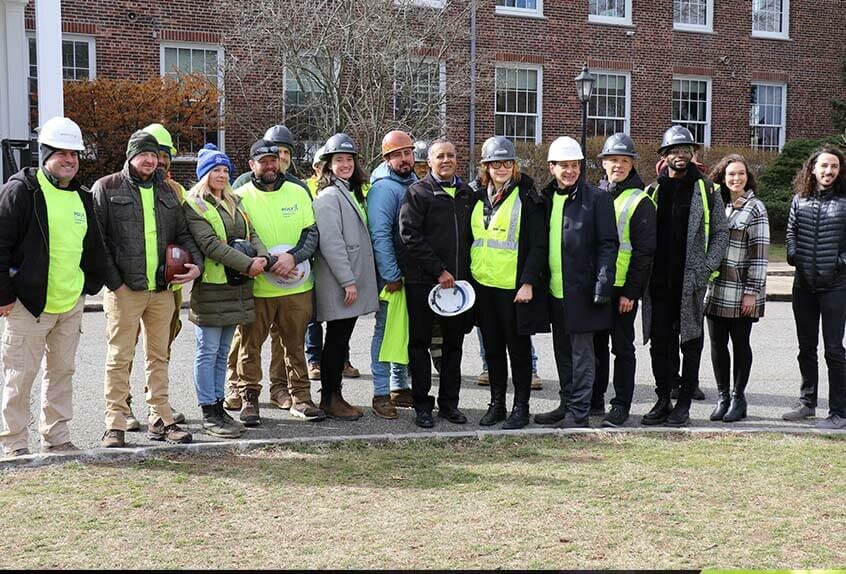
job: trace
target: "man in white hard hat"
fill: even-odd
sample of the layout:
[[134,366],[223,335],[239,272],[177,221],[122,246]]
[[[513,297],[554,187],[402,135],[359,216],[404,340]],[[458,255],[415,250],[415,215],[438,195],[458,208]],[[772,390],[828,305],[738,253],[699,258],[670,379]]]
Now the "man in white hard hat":
[[591,396],[595,373],[594,332],[610,329],[612,322],[611,296],[615,278],[615,265],[619,243],[612,199],[610,195],[587,183],[581,171],[581,163],[584,157],[582,149],[574,139],[564,136],[555,140],[548,150],[548,165],[553,178],[543,191],[546,203],[549,234],[550,304],[555,359],[560,381],[560,405],[551,412],[536,415],[535,423],[552,424],[564,428],[588,427]]
[[76,178],[79,168],[79,152],[85,149],[80,127],[69,118],[55,117],[46,122],[39,131],[38,140],[43,164],[42,168],[25,168],[13,175],[0,191],[0,316],[6,320],[2,349],[3,374],[5,382],[2,398],[2,429],[0,436],[7,457],[29,455],[27,426],[30,420],[30,390],[45,356],[40,423],[43,452],[65,452],[78,450],[71,442],[68,424],[72,417],[72,380],[83,312],[85,294],[97,294],[105,281],[105,262],[100,235],[93,210],[91,196]]

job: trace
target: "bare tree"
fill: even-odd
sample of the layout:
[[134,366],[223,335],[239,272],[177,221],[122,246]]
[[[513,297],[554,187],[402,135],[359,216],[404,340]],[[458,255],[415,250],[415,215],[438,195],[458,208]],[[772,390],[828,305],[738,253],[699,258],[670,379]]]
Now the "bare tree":
[[[299,152],[305,156],[334,132],[346,131],[357,140],[367,164],[379,158],[379,145],[383,134],[392,129],[404,129],[415,137],[428,139],[445,134],[450,115],[459,111],[454,104],[466,98],[469,88],[469,14],[471,2],[467,0],[444,0],[441,7],[432,7],[418,0],[270,0],[254,5],[236,0],[222,0],[236,17],[230,42],[235,46],[227,62],[227,98],[242,98],[256,116],[240,118],[228,117],[227,122],[243,122],[248,128],[257,131],[250,123],[263,114],[278,117],[281,104],[285,122],[305,144]],[[267,81],[278,86],[279,100],[271,102],[250,101],[251,90]],[[276,70],[273,74],[256,75],[262,69]],[[485,5],[493,0],[481,0],[477,5]]]

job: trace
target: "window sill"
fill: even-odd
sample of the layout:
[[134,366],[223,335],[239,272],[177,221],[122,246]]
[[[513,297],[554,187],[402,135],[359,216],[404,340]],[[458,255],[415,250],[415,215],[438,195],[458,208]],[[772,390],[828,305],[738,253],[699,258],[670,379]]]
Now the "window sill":
[[539,20],[547,20],[548,18],[538,11],[518,9],[510,9],[507,7],[496,6],[495,15],[499,16],[516,17]]
[[673,32],[677,32],[694,33],[712,35],[716,35],[712,28],[707,28],[703,27],[701,28],[693,27],[689,27],[674,25]]
[[613,26],[630,29],[634,29],[635,27],[632,22],[624,19],[619,19],[603,18],[588,16],[588,23],[592,24],[608,26]]
[[794,40],[787,35],[763,33],[764,32],[753,32],[750,37],[754,39],[785,41],[791,42]]

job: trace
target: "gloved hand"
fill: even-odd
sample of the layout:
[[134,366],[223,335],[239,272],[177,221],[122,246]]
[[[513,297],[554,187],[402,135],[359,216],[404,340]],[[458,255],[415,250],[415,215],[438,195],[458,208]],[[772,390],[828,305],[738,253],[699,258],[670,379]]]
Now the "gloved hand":
[[593,299],[593,303],[597,305],[600,305],[609,304],[611,300],[610,297],[597,294],[595,294]]

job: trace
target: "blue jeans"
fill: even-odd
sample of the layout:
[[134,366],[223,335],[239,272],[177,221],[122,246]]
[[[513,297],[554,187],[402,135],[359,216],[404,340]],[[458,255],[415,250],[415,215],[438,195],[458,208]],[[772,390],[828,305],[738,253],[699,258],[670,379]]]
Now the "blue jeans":
[[[480,348],[480,355],[482,362],[483,367],[483,371],[487,371],[488,369],[487,363],[485,357],[485,350],[481,331],[477,326],[476,331]],[[532,373],[537,375],[537,357],[535,349],[532,342],[531,348]]]
[[391,391],[410,388],[407,379],[407,369],[405,365],[379,361],[379,354],[384,336],[388,303],[380,300],[378,309],[375,316],[375,325],[371,345],[371,367],[374,389],[374,396],[386,396]]
[[226,378],[227,360],[232,340],[236,329],[235,325],[220,327],[202,327],[195,324],[196,350],[194,365],[194,383],[199,406],[213,405],[224,398],[224,394]]
[[305,338],[305,351],[308,364],[314,363],[319,365],[321,362],[321,358],[323,342],[323,323],[312,320],[307,326]]

